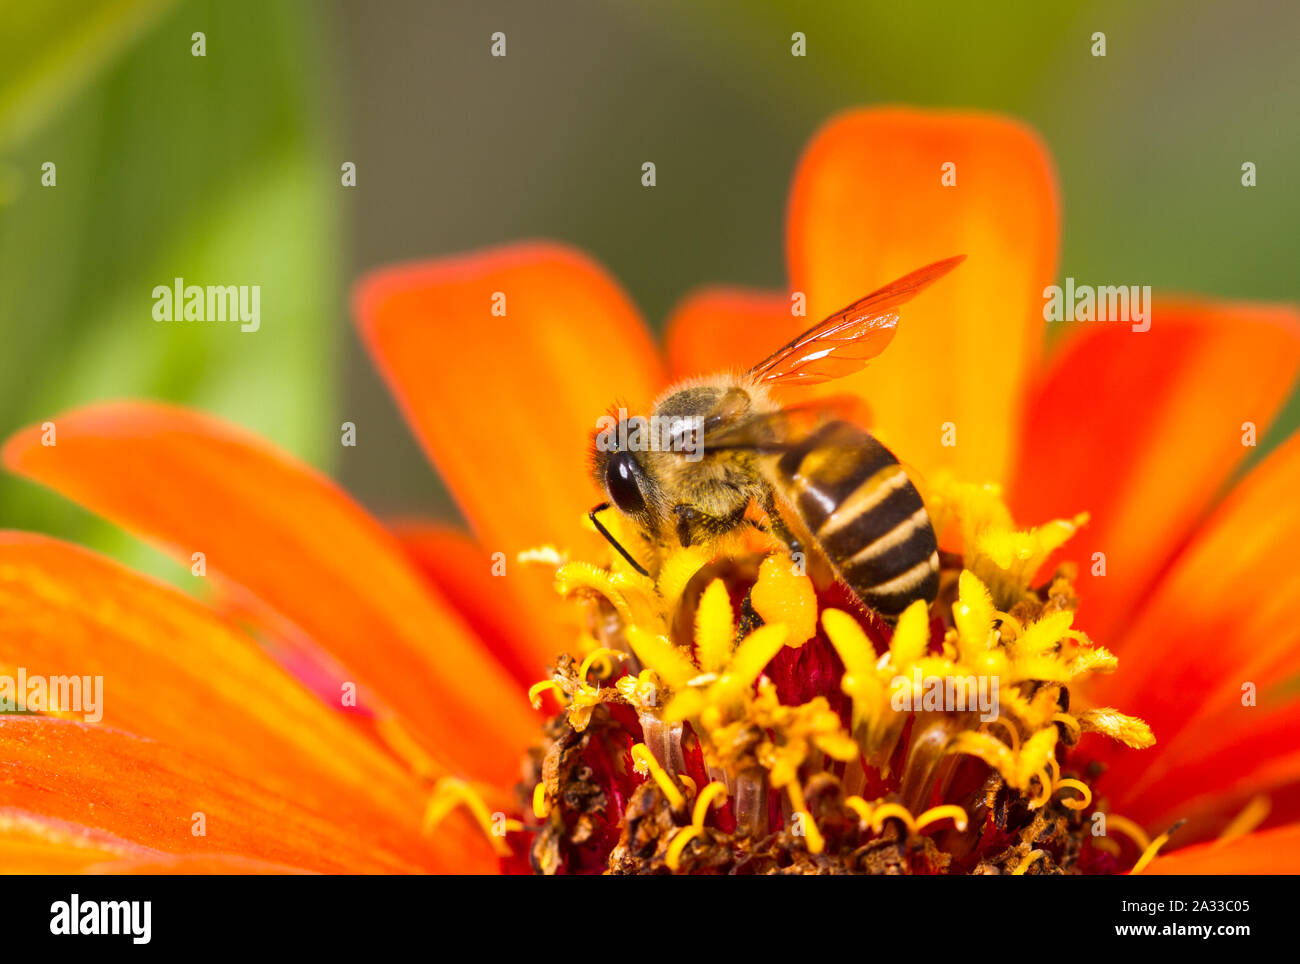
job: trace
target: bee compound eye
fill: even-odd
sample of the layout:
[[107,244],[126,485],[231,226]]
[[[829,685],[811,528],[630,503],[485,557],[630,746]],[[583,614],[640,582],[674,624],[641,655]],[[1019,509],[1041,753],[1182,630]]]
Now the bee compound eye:
[[635,461],[630,453],[625,451],[616,453],[610,459],[606,469],[606,487],[610,498],[621,512],[631,514],[642,513],[645,509],[645,503],[637,479],[637,470]]

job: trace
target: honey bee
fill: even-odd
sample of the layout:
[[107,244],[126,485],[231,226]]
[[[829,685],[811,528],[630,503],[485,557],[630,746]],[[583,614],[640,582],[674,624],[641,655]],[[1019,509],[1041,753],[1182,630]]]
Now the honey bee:
[[811,543],[862,603],[891,620],[917,599],[933,602],[940,586],[936,536],[921,496],[893,454],[848,415],[843,400],[827,399],[786,407],[778,405],[770,392],[774,386],[812,385],[855,372],[886,347],[895,332],[899,307],[965,259],[959,255],[922,268],[837,311],[744,373],[689,380],[669,388],[654,404],[650,424],[673,426],[664,445],[627,444],[645,437],[627,431],[626,416],[620,416],[618,433],[593,446],[592,474],[609,499],[589,512],[596,529],[643,575],[649,574],[610,533],[597,516],[612,506],[630,520],[652,546],[705,544],[748,523],[763,525],[747,513],[752,502],[763,511],[769,530],[795,554]]

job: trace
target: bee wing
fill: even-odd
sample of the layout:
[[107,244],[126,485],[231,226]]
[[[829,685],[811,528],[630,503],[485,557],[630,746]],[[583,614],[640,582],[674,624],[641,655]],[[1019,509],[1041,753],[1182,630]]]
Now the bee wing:
[[702,447],[706,452],[727,449],[742,449],[761,452],[783,452],[830,421],[843,420],[866,426],[870,420],[870,411],[863,399],[853,395],[833,395],[766,413],[746,417],[714,427],[706,425]]
[[765,384],[814,384],[850,374],[862,368],[868,360],[881,353],[892,339],[897,324],[899,307],[965,259],[964,254],[933,263],[904,276],[833,314],[786,345],[750,370],[750,375]]

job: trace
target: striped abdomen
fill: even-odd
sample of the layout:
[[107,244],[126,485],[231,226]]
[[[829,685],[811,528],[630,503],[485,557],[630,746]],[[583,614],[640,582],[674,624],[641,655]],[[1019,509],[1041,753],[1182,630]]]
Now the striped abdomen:
[[868,432],[846,421],[831,422],[782,455],[776,467],[777,478],[787,498],[795,505],[808,528],[841,577],[866,605],[891,618],[917,599],[933,601],[938,593],[939,565],[936,537],[920,496],[894,456]]

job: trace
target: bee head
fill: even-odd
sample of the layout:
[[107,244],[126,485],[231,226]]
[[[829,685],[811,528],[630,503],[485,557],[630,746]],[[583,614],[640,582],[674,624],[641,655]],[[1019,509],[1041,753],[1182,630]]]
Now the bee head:
[[645,526],[650,522],[651,512],[648,504],[652,498],[652,482],[646,469],[636,456],[633,446],[625,445],[628,438],[627,418],[621,411],[619,416],[606,416],[593,440],[591,462],[593,479],[606,494],[610,502],[621,512]]
[[629,451],[613,452],[605,465],[603,486],[610,499],[619,510],[625,514],[635,517],[643,516],[648,509],[642,491],[644,472]]

